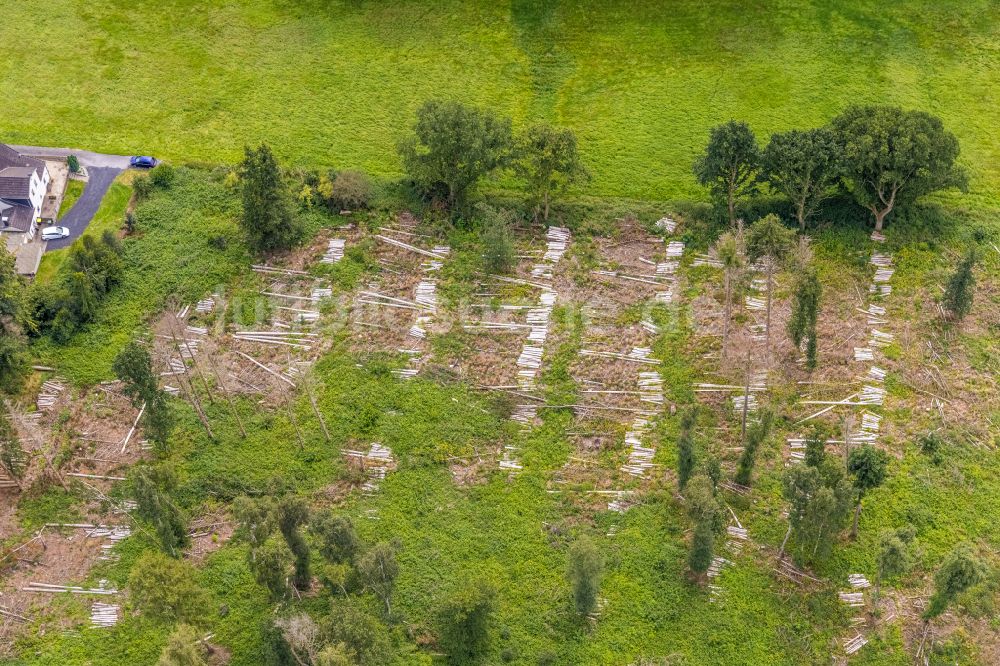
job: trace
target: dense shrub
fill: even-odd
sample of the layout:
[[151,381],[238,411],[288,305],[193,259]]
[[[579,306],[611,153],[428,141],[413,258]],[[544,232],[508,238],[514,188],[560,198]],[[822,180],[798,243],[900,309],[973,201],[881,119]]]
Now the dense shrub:
[[391,663],[394,651],[392,642],[388,629],[379,619],[358,607],[348,603],[342,603],[335,606],[325,620],[323,627],[327,639],[334,643],[342,644],[357,663],[363,666],[374,666]]
[[189,563],[170,558],[158,552],[151,552],[143,555],[137,562],[129,576],[130,598],[135,607],[154,620],[171,623],[178,621],[194,625],[201,625],[205,623],[210,606],[209,595],[196,582],[194,569]]
[[134,194],[136,200],[141,202],[147,199],[154,189],[154,185],[149,176],[145,174],[140,174],[135,177],[132,182],[132,186]]
[[169,188],[173,184],[175,177],[175,172],[173,167],[169,164],[161,163],[152,169],[149,174],[149,180],[152,185],[158,188],[163,189]]
[[371,196],[371,184],[367,176],[359,171],[348,170],[337,173],[330,185],[328,200],[332,208],[354,210],[368,207]]

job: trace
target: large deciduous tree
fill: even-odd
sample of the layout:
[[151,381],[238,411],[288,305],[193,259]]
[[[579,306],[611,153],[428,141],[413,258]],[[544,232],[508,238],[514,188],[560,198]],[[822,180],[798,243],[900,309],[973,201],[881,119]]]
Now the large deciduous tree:
[[814,214],[820,203],[828,196],[841,173],[840,147],[832,131],[826,127],[803,131],[795,130],[773,134],[762,155],[762,173],[771,187],[791,200],[800,229],[805,229],[807,219]]
[[319,551],[322,556],[333,563],[352,563],[360,551],[362,545],[349,516],[327,513],[318,519],[309,527],[319,540]]
[[765,264],[766,280],[766,324],[765,331],[768,356],[770,351],[770,338],[772,305],[774,286],[774,272],[784,261],[794,247],[794,232],[783,225],[777,215],[769,214],[759,219],[750,226],[747,239],[748,255],[751,261],[763,260]]
[[136,562],[129,575],[130,602],[146,616],[165,623],[180,622],[199,626],[206,623],[210,610],[210,596],[197,582],[195,569],[186,561],[173,559],[154,551],[143,554]]
[[712,129],[704,154],[694,163],[693,170],[700,184],[709,188],[717,202],[725,204],[731,226],[736,224],[736,207],[741,198],[752,194],[756,191],[757,175],[760,166],[761,152],[754,134],[747,123],[732,120]]
[[345,650],[353,658],[350,663],[365,666],[379,666],[393,662],[393,641],[385,625],[376,617],[370,614],[359,605],[352,603],[338,603],[333,606],[323,623],[325,632],[330,640],[338,644],[342,644]]
[[841,467],[831,461],[826,461],[819,467],[808,465],[796,465],[786,470],[783,482],[783,495],[789,502],[789,529],[779,551],[779,557],[783,555],[789,536],[793,536],[801,558],[806,561],[819,561],[828,557],[836,537],[844,527],[852,506],[853,490]]
[[301,237],[301,229],[292,212],[287,188],[282,176],[281,170],[268,144],[263,143],[256,150],[246,145],[244,159],[239,165],[242,199],[241,226],[252,249],[258,252],[270,252],[289,248],[296,244]]
[[453,213],[462,211],[480,180],[510,163],[513,143],[510,119],[498,117],[491,112],[452,101],[429,100],[418,109],[413,136],[400,143],[398,148],[405,170],[413,180],[427,195],[442,199]]
[[357,566],[358,574],[365,588],[373,593],[384,604],[387,618],[391,615],[391,600],[399,570],[396,554],[401,547],[398,541],[379,543],[370,548],[361,558]]
[[260,547],[253,549],[252,556],[248,562],[250,569],[258,583],[267,589],[272,600],[282,599],[287,595],[290,564],[293,557],[284,541],[275,536],[266,539]]
[[957,138],[945,129],[940,119],[923,111],[906,111],[898,107],[874,105],[870,106],[851,106],[832,121],[833,129],[843,157],[844,174],[849,188],[857,201],[873,214],[876,231],[881,231],[886,217],[899,205],[935,191],[952,187],[966,188],[967,174],[956,162],[960,150]]
[[239,524],[239,533],[251,546],[249,557],[252,561],[255,549],[263,545],[273,532],[275,526],[273,502],[268,497],[256,499],[245,496],[239,496],[233,504],[233,510],[234,516]]
[[515,163],[515,171],[524,180],[535,205],[535,220],[540,213],[547,223],[549,217],[550,203],[552,195],[563,191],[574,183],[587,179],[589,175],[579,156],[575,134],[571,130],[544,125],[537,125],[528,129],[518,142],[518,158]]

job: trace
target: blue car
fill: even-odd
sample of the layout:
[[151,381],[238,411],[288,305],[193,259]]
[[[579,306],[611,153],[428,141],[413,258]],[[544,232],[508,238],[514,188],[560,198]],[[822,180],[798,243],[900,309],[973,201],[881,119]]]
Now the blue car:
[[130,160],[130,166],[138,168],[150,168],[155,167],[158,162],[154,157],[148,156],[133,156]]

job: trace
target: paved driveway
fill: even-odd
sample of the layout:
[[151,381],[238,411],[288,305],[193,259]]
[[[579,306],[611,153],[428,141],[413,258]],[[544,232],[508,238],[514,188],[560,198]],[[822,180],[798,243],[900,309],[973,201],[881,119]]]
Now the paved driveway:
[[104,154],[76,149],[13,145],[11,147],[23,154],[39,158],[56,159],[64,159],[70,155],[76,155],[80,163],[87,168],[89,179],[81,196],[57,224],[69,228],[71,235],[62,239],[48,241],[46,251],[67,247],[84,232],[96,213],[106,192],[119,173],[129,167],[130,156]]
[[70,235],[65,238],[48,241],[46,251],[67,247],[84,232],[96,213],[106,192],[122,169],[113,167],[105,167],[87,166],[89,179],[81,196],[56,224],[67,227],[70,231]]
[[123,170],[129,167],[130,156],[113,155],[97,153],[83,150],[63,148],[11,145],[14,149],[23,154],[40,158],[65,158],[72,154],[76,156],[81,164],[88,167],[105,167]]

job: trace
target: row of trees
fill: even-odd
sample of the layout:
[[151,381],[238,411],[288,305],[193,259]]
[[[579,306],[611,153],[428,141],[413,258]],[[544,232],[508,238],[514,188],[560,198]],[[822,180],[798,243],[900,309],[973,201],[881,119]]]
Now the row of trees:
[[[399,572],[398,555],[402,545],[395,541],[367,545],[359,538],[349,517],[330,513],[312,516],[305,502],[296,496],[287,495],[277,500],[242,497],[236,502],[234,512],[240,524],[240,533],[250,546],[248,563],[256,578],[276,601],[286,598],[292,588],[305,591],[311,584],[311,553],[314,548],[322,558],[317,574],[331,594],[344,600],[341,608],[352,609],[351,594],[371,593],[384,609],[382,622],[395,623],[392,600]],[[316,630],[310,617],[301,615],[279,621],[278,626],[299,663],[317,663],[316,656],[333,645],[361,663],[382,663],[391,649],[384,631],[375,626],[366,631],[355,631],[358,623],[371,625],[371,621],[357,616],[358,610],[345,610],[347,618],[340,616]],[[495,594],[491,585],[481,581],[468,581],[456,589],[440,608],[439,643],[455,658],[472,658],[486,647]]]
[[[578,153],[576,137],[571,130],[544,125],[531,126],[522,135],[514,135],[510,118],[502,118],[489,111],[450,101],[430,100],[418,109],[413,135],[399,144],[398,152],[409,179],[424,197],[443,206],[455,216],[472,214],[470,204],[480,181],[501,171],[510,170],[521,179],[529,193],[536,217],[548,220],[553,197],[571,185],[590,178]],[[288,185],[271,149],[266,143],[256,148],[246,147],[243,160],[235,171],[242,202],[240,225],[253,251],[264,253],[291,248],[303,238],[303,228],[292,207]],[[323,203],[332,210],[368,205],[370,185],[364,175],[357,172],[346,171],[322,175],[307,174],[298,195],[299,201],[309,206]]]
[[[402,546],[397,542],[383,542],[368,546],[360,539],[348,517],[328,512],[312,517],[306,505],[299,497],[287,495],[278,500],[242,497],[236,502],[234,511],[241,526],[241,535],[249,542],[248,562],[258,581],[267,588],[274,600],[285,599],[292,587],[305,591],[311,584],[311,549],[315,549],[323,559],[317,573],[331,594],[347,599],[355,592],[367,592],[375,596],[384,608],[383,620],[393,622],[392,598],[399,573],[398,554]],[[488,645],[490,617],[494,606],[495,590],[486,581],[472,580],[457,587],[440,609],[439,644],[458,661],[474,658]],[[567,578],[571,586],[574,604],[582,617],[595,611],[603,570],[603,560],[593,542],[584,537],[573,543],[568,552]],[[285,625],[285,636],[294,651],[304,654],[318,653],[315,644],[296,646],[292,625]],[[331,641],[345,643],[357,659],[363,652],[348,635],[339,635],[335,629],[329,632]],[[302,530],[307,525],[311,539],[307,540]],[[300,618],[294,625],[300,628],[307,620]],[[271,535],[276,529],[281,534],[280,540]]]
[[518,136],[513,133],[511,119],[454,101],[429,100],[418,109],[413,135],[400,143],[398,149],[406,173],[425,197],[441,203],[455,215],[468,214],[470,201],[482,180],[502,170],[511,169],[523,182],[535,211],[535,217],[548,220],[552,198],[573,184],[587,180],[589,176],[579,155],[576,138],[572,130],[544,125],[534,125]]
[[712,129],[705,152],[693,165],[698,182],[709,188],[716,202],[726,210],[731,225],[735,225],[741,201],[760,193],[762,186],[789,199],[800,228],[804,228],[824,200],[840,188],[848,193],[873,216],[876,230],[882,230],[886,218],[896,208],[929,193],[952,187],[966,188],[968,175],[956,162],[959,152],[958,139],[945,129],[940,119],[923,111],[904,110],[893,106],[850,106],[827,126],[803,131],[797,130],[774,134],[762,150],[748,123],[733,120]]

